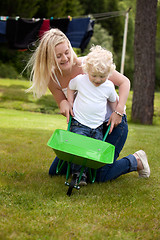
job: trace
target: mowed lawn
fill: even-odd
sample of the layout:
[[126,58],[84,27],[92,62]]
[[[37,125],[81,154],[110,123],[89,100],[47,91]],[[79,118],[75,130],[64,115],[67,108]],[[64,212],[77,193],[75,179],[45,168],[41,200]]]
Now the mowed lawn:
[[[64,185],[65,180],[65,176],[57,176],[50,178],[48,172],[50,166],[55,156],[53,150],[47,146],[47,142],[56,128],[67,129],[66,119],[58,113],[57,107],[53,101],[52,96],[48,94],[40,102],[32,97],[31,94],[26,94],[25,90],[30,84],[25,81],[14,81],[1,79],[0,84],[0,185],[1,189],[0,196],[0,239],[8,239],[23,240],[27,239],[36,240],[80,239],[84,240],[93,239],[111,239],[116,240],[127,239],[160,239],[160,168],[160,124],[159,120],[160,114],[160,94],[156,92],[154,126],[149,126],[134,124],[129,121],[129,133],[127,141],[120,157],[133,153],[139,149],[145,150],[148,156],[151,170],[151,175],[149,179],[140,179],[136,172],[124,175],[110,182],[89,184],[79,190],[74,189],[70,198],[66,194],[68,188]],[[128,117],[130,119],[131,100],[132,92],[127,103]]]

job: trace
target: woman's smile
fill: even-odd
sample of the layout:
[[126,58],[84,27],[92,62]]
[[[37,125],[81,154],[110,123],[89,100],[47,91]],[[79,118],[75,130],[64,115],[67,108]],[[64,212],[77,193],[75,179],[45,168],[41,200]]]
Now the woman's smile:
[[57,61],[62,71],[65,67],[66,70],[66,66],[68,69],[68,65],[70,68],[70,61],[71,55],[70,50],[68,46],[68,44],[65,40],[65,42],[63,42],[59,44],[55,47],[55,51],[57,59]]

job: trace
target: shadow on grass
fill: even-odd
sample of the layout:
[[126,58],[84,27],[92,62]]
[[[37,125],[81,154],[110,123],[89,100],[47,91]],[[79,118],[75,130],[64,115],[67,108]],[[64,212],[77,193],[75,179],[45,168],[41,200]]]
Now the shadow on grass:
[[[46,95],[41,97],[40,99],[34,98],[33,93],[27,93],[24,91],[28,88],[23,85],[16,85],[4,86],[0,85],[0,89],[1,95],[0,100],[1,106],[5,105],[5,108],[7,108],[7,101],[8,103],[9,108],[11,108],[19,110],[32,111],[44,113],[51,114],[55,113],[55,111],[58,111],[58,107],[52,95]],[[28,107],[27,105],[28,103]]]

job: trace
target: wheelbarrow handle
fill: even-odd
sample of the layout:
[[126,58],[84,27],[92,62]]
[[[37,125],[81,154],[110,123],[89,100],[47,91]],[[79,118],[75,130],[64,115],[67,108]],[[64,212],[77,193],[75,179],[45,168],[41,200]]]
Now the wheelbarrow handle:
[[[109,125],[107,130],[103,139],[103,141],[105,141],[107,137],[110,130],[111,124],[110,122],[110,125]],[[70,129],[71,124],[72,116],[70,115],[68,126],[67,131],[71,130]]]
[[105,141],[107,137],[110,130],[111,124],[112,123],[110,123],[106,132],[104,136],[103,141]]
[[70,128],[71,124],[72,116],[70,115],[69,121],[67,129],[67,131],[70,131]]

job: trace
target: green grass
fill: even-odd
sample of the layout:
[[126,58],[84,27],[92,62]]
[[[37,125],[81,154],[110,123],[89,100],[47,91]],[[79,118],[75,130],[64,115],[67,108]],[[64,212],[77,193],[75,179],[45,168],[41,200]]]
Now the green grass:
[[[160,142],[160,124],[155,120],[156,124],[152,126],[146,126],[129,123],[129,133],[127,141],[120,157],[125,156],[139,149],[144,149],[147,153],[151,169],[151,177],[148,179],[139,179],[136,172],[124,175],[113,181],[105,183],[94,183],[82,188],[78,191],[74,189],[70,199],[66,194],[67,188],[64,184],[65,180],[65,176],[56,176],[51,179],[48,175],[48,170],[55,156],[54,152],[47,145],[48,140],[56,128],[66,129],[67,126],[65,118],[59,114],[46,114],[17,110],[12,107],[6,107],[2,106],[5,101],[1,100],[0,117],[0,185],[1,189],[0,200],[0,239],[5,240],[13,239],[16,240],[67,240],[71,239],[78,240],[104,240],[134,240],[136,239],[155,240],[160,240],[160,225],[159,221],[160,217],[160,171],[159,162],[160,150],[159,146]],[[4,96],[2,90],[8,86],[12,86],[16,91],[15,84],[20,85],[20,82],[7,80],[6,85],[3,82],[1,89],[1,96]],[[36,100],[32,99],[30,104],[34,103],[37,106]],[[22,85],[27,83],[22,81]],[[12,88],[9,87],[10,94]],[[12,101],[14,106],[14,97]]]
[[31,92],[26,94],[26,90],[30,87],[30,81],[20,80],[0,79],[0,108],[14,109],[18,110],[27,111],[39,112],[44,113],[53,114],[57,113],[58,110],[56,102],[54,101],[52,96],[49,92],[44,96],[39,99],[35,98]]
[[[30,81],[20,80],[0,79],[0,108],[13,109],[24,111],[38,112],[43,113],[52,114],[59,113],[59,110],[56,103],[53,98],[53,97],[49,91],[48,90],[47,94],[39,99],[35,98],[31,92],[26,94],[26,90],[30,87]],[[155,125],[160,124],[160,92],[155,92],[154,106],[154,110],[153,123]],[[127,110],[127,114],[128,122],[131,122],[131,116],[132,96],[133,94],[131,90],[126,104]]]

